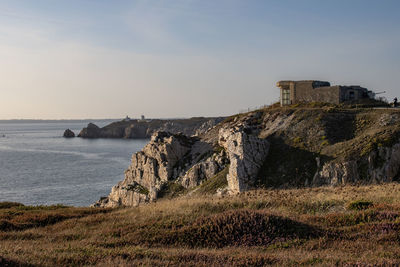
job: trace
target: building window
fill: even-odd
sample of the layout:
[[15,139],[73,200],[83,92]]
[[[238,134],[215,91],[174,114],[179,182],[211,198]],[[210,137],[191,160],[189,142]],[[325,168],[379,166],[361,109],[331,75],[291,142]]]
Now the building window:
[[282,104],[285,105],[289,105],[291,104],[290,97],[290,89],[283,89],[282,92]]
[[349,94],[349,100],[354,100],[355,99],[355,95],[354,91],[350,91]]

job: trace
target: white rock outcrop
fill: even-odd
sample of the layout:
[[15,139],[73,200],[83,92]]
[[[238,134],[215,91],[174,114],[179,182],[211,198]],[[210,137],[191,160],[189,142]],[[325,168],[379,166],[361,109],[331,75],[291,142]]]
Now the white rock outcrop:
[[231,128],[222,128],[219,132],[219,145],[224,148],[228,156],[230,163],[228,175],[227,174],[228,187],[231,193],[236,193],[245,191],[253,188],[257,179],[258,173],[265,159],[268,154],[270,145],[268,141],[264,139],[261,139],[254,135],[247,134],[245,130],[235,130]]
[[133,155],[131,164],[125,172],[125,179],[113,187],[109,196],[100,200],[94,206],[106,207],[129,206],[136,206],[140,203],[153,201],[157,198],[157,194],[165,183],[169,180],[174,172],[174,168],[178,161],[182,160],[190,150],[195,140],[192,138],[180,135],[163,132],[157,132],[152,137],[149,143],[144,147],[142,151],[138,152]]

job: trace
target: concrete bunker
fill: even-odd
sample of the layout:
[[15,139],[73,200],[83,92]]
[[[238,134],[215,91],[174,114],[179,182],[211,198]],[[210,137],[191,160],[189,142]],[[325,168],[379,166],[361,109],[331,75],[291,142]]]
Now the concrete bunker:
[[295,81],[288,80],[277,82],[277,85],[280,89],[280,102],[282,106],[301,103],[318,102],[322,102],[336,104],[349,101],[356,101],[367,98],[375,99],[375,94],[367,89],[358,85],[346,86],[341,86],[339,85],[333,86],[328,82],[324,81],[312,80]]

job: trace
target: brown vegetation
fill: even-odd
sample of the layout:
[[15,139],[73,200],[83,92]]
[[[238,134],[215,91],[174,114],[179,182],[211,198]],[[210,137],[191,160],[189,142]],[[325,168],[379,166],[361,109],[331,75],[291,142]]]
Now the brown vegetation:
[[309,265],[396,265],[400,264],[400,184],[393,183],[383,185],[310,188],[306,189],[274,190],[257,190],[230,197],[211,197],[199,196],[165,200],[135,208],[110,209],[74,208],[61,206],[31,207],[9,204],[0,205],[0,265],[58,266],[63,265],[134,265],[157,266],[173,265],[188,266],[218,266]]

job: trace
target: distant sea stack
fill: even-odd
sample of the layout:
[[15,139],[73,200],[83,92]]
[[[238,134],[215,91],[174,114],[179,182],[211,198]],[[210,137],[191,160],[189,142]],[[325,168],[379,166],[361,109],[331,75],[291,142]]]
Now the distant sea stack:
[[67,138],[71,138],[75,137],[75,133],[71,130],[70,129],[66,129],[64,132],[63,137]]
[[181,133],[187,136],[199,135],[205,132],[226,118],[222,117],[210,118],[198,117],[186,119],[171,119],[167,120],[157,119],[146,119],[137,120],[128,118],[121,121],[115,122],[101,128],[90,122],[87,127],[82,129],[78,136],[84,138],[114,138],[137,139],[144,139],[149,138],[156,132],[161,131],[165,131],[176,134]]

